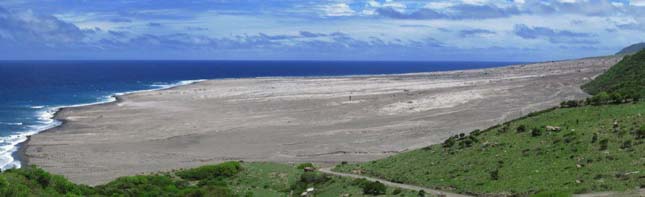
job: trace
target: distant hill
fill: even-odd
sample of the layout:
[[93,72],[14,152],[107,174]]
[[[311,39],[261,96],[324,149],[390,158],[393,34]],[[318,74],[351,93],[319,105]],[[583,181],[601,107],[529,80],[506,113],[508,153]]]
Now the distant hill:
[[630,96],[634,97],[645,98],[645,49],[632,55],[627,56],[620,62],[611,68],[605,73],[599,76],[595,79],[582,87],[586,91],[591,94],[596,94],[600,92],[615,93],[619,93],[625,96]]
[[644,49],[645,49],[645,43],[637,43],[639,44],[634,44],[623,49],[616,54],[617,55],[624,55],[633,54]]

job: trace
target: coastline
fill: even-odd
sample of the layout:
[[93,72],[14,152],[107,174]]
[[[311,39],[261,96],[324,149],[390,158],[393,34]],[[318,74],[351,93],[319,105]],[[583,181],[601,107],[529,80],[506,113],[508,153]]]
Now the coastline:
[[[611,58],[596,66],[595,59],[515,65],[494,68],[385,75],[293,77],[273,77],[208,80],[161,90],[152,90],[115,96],[116,101],[101,104],[62,108],[53,117],[64,124],[34,135],[20,150],[29,163],[44,166],[46,170],[67,176],[77,183],[98,184],[117,176],[195,166],[228,160],[331,163],[342,161],[357,162],[380,158],[399,152],[413,149],[436,143],[456,132],[466,132],[517,117],[532,111],[557,105],[563,98],[579,98],[589,96],[580,91],[577,84],[605,69],[616,60]],[[502,105],[500,97],[514,102]],[[348,94],[356,100],[347,101]],[[432,98],[446,98],[442,102]],[[58,129],[67,132],[57,134]]]
[[168,85],[157,88],[141,90],[123,92],[117,93],[107,96],[108,100],[91,103],[83,104],[78,104],[66,106],[56,107],[50,107],[54,111],[50,119],[57,125],[38,131],[34,131],[34,134],[26,136],[26,140],[15,145],[16,151],[12,152],[12,157],[14,157],[14,161],[18,161],[20,164],[20,166],[29,166],[29,158],[26,152],[29,146],[32,136],[48,132],[55,132],[55,130],[62,129],[65,127],[67,121],[60,117],[61,112],[72,109],[81,109],[85,107],[99,106],[106,105],[113,105],[123,101],[122,97],[131,94],[150,91],[166,90],[205,81],[204,79],[196,79],[194,80],[182,80],[173,84]]

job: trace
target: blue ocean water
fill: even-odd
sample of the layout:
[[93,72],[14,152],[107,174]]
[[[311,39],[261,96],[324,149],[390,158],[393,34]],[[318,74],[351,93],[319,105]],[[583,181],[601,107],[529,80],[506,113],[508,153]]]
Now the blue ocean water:
[[53,114],[61,107],[110,101],[118,93],[163,88],[189,83],[191,80],[233,78],[246,78],[276,76],[323,76],[391,74],[486,68],[518,64],[517,62],[387,62],[325,61],[0,61],[0,165],[3,169],[11,167],[20,167],[20,162],[14,159],[13,155],[18,144],[26,140],[27,136],[58,125],[58,121],[52,120]]

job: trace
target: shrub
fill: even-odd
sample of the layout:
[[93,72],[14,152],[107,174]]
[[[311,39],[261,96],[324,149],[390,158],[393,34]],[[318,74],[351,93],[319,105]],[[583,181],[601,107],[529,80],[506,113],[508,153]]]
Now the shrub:
[[330,179],[326,174],[322,174],[318,172],[306,172],[302,174],[299,181],[308,184],[317,184],[326,182]]
[[416,194],[420,197],[425,197],[426,193],[424,190],[419,190],[418,194]]
[[591,104],[594,105],[600,105],[608,103],[611,99],[610,95],[606,92],[601,92],[595,95],[591,98]]
[[600,144],[600,150],[603,151],[608,149],[608,139],[604,139],[599,142]]
[[525,125],[521,125],[517,127],[516,131],[519,133],[525,132],[526,130],[526,126]]
[[497,169],[495,170],[494,170],[490,172],[490,176],[491,180],[499,180],[499,170]]
[[392,195],[397,195],[403,192],[402,191],[400,188],[395,188],[397,189],[393,190]]
[[632,147],[632,141],[630,140],[625,141],[623,144],[622,144],[620,148],[623,149],[628,149]]
[[636,139],[645,139],[645,125],[643,126],[641,126],[636,132]]
[[314,168],[314,165],[311,163],[301,163],[303,164],[299,164],[297,167],[297,169],[304,169],[308,167],[313,168]]
[[99,186],[96,189],[99,194],[113,196],[158,196],[171,193],[178,193],[182,191],[187,193],[191,193],[190,189],[184,187],[170,177],[169,176],[155,175],[149,176],[138,176],[122,177],[105,185]]
[[351,184],[358,187],[362,188],[370,182],[366,179],[364,178],[360,178],[358,179],[354,179]]
[[537,128],[533,128],[531,131],[531,136],[536,137],[541,135],[542,133],[541,129]]
[[455,136],[451,136],[451,137],[444,141],[445,142],[441,145],[445,148],[449,148],[452,147],[455,143],[456,139],[455,139],[456,137]]
[[230,177],[236,174],[241,170],[241,166],[239,162],[227,162],[216,165],[212,165],[204,166],[192,169],[180,171],[175,174],[183,179],[192,180],[199,180],[212,178],[223,177]]
[[377,182],[371,182],[367,184],[363,187],[363,193],[367,195],[382,195],[386,193],[386,186],[380,182],[376,181]]

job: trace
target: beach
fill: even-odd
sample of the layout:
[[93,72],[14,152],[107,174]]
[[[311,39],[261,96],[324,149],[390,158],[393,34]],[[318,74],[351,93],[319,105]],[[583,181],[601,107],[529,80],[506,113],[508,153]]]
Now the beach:
[[121,176],[179,169],[232,160],[277,162],[284,163],[314,162],[324,164],[334,164],[342,161],[359,162],[377,159],[401,152],[438,143],[453,135],[486,128],[537,111],[557,106],[564,100],[582,99],[589,96],[578,87],[617,63],[622,57],[606,57],[554,62],[548,62],[487,69],[409,74],[335,77],[294,77],[210,80],[162,90],[140,92],[118,96],[117,102],[61,109],[54,117],[64,123],[60,126],[30,137],[21,147],[21,157],[30,164],[36,165],[52,173],[64,175],[74,182],[92,185],[102,184]]

